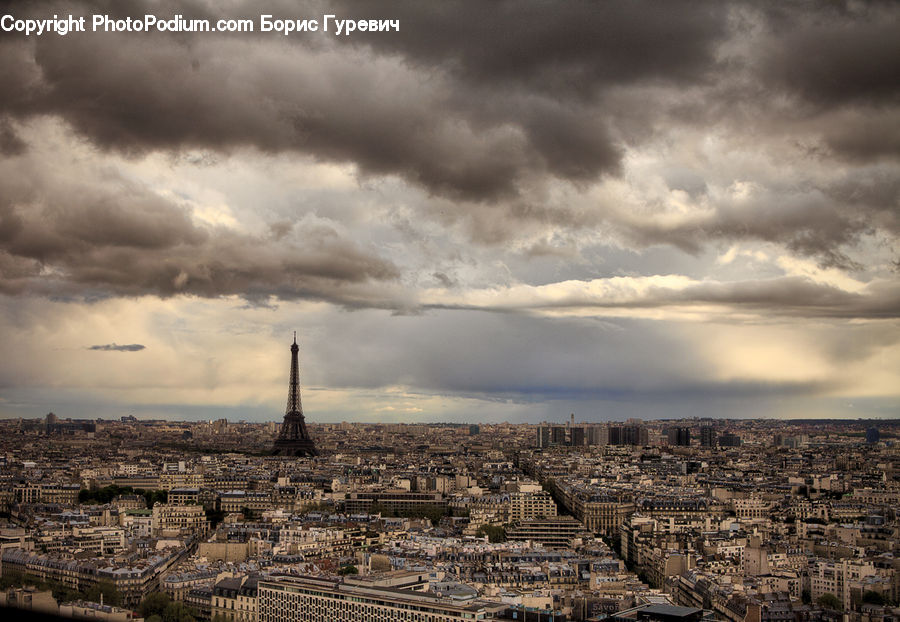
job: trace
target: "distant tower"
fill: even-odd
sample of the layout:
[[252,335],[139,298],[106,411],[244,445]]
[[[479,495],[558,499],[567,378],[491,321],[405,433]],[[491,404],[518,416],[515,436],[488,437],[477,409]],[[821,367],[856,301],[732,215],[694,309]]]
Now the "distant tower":
[[53,433],[54,429],[58,423],[58,418],[52,411],[46,415],[45,422],[45,432],[48,436]]
[[291,456],[316,456],[317,452],[307,430],[301,404],[300,392],[298,354],[299,347],[296,341],[296,332],[294,332],[294,341],[291,347],[291,360],[290,383],[286,411],[279,435],[274,444],[273,454]]

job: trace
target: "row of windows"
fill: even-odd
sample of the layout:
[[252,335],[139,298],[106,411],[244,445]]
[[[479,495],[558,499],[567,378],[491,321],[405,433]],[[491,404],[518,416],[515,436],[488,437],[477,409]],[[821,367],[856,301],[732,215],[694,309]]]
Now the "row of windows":
[[305,594],[266,591],[259,604],[260,622],[279,622],[283,620],[292,619],[307,612],[314,612],[319,616],[351,616],[347,620],[357,620],[359,615],[366,615],[366,619],[388,621],[392,620],[416,622],[431,622],[456,621],[462,616],[462,612],[423,612],[423,608],[417,605],[398,603],[387,603],[371,604],[358,597],[340,595],[328,596],[312,593],[301,588],[296,590]]
[[298,603],[293,606],[281,606],[267,605],[261,606],[259,614],[260,622],[280,622],[288,620],[318,620],[327,619],[342,622],[356,622],[360,620],[375,622],[440,622],[457,621],[456,617],[448,615],[435,615],[353,603],[344,603],[344,606],[336,607],[334,603],[313,602]]

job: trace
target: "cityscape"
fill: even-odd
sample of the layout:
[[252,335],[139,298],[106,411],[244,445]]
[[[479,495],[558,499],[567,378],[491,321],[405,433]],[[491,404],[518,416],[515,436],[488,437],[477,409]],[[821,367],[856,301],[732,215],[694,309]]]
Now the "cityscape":
[[146,622],[900,622],[900,2],[888,0],[128,0],[31,0],[0,5],[0,620]]
[[292,620],[480,620],[720,622],[889,622],[895,619],[900,588],[900,421],[803,421],[702,419],[600,423],[575,420],[552,424],[307,424],[303,413],[296,336],[291,346],[287,407],[282,422],[184,422],[123,417],[119,420],[46,418],[0,420],[0,511],[0,604],[28,612],[86,619],[234,622],[286,622]]

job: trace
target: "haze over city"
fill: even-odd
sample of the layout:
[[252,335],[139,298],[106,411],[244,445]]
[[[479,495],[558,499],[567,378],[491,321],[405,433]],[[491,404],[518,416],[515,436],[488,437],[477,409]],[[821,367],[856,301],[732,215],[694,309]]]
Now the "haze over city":
[[[304,409],[309,421],[520,422],[684,417],[885,418],[900,413],[900,285],[897,280],[900,184],[900,48],[896,3],[570,3],[547,9],[541,4],[452,2],[383,4],[349,2],[270,3],[274,15],[297,19],[325,14],[399,20],[399,31],[334,36],[326,33],[84,33],[0,36],[0,335],[0,417],[118,417],[279,421],[284,412],[291,338],[298,331]],[[182,14],[187,18],[259,18],[260,2],[131,2],[126,13]],[[3,4],[19,18],[92,13],[96,2]]]

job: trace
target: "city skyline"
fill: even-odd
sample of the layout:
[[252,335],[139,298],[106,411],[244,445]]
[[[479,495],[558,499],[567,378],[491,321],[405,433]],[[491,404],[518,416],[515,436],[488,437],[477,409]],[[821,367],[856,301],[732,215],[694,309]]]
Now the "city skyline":
[[[48,416],[45,420],[0,420],[0,513],[0,606],[20,608],[12,613],[119,619],[212,622],[280,622],[304,620],[443,621],[540,619],[579,622],[772,622],[795,619],[794,613],[823,622],[869,622],[898,616],[898,443],[899,422],[751,420],[607,425],[494,425],[316,424],[314,455],[286,456],[271,452],[276,423],[235,425],[229,422],[67,421]],[[286,411],[301,410],[292,396]]]
[[[147,418],[281,421],[286,381],[284,347],[296,329],[307,422],[522,422],[683,418],[896,418],[900,412],[900,183],[897,6],[889,3],[765,6],[748,3],[628,3],[533,5],[458,2],[377,4],[354,2],[197,2],[136,2],[119,15],[227,19],[349,17],[399,20],[399,30],[374,33],[75,33],[32,36],[6,31],[0,40],[4,89],[0,97],[0,292],[0,417]],[[21,19],[96,13],[96,3],[72,1],[4,8]]]

